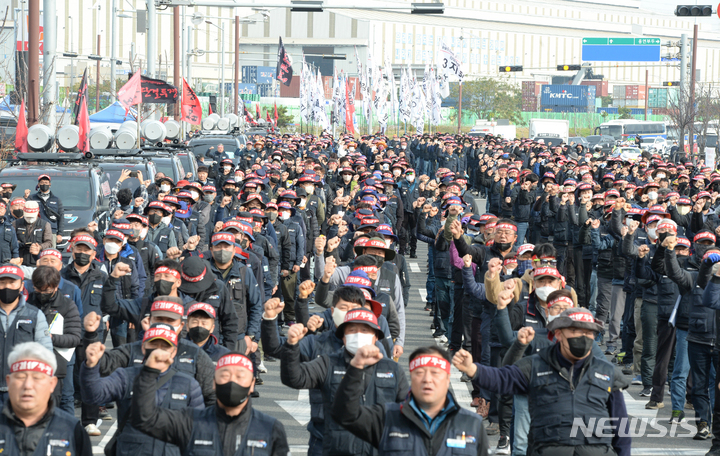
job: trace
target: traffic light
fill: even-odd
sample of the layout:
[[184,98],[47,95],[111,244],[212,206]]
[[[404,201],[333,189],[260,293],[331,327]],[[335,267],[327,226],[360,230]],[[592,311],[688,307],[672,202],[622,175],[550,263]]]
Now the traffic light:
[[501,73],[516,72],[522,72],[523,70],[523,66],[500,66],[499,68],[499,72]]
[[557,68],[558,71],[577,71],[581,70],[581,65],[558,65]]
[[711,16],[713,11],[712,5],[678,5],[675,11],[675,15],[680,17],[683,16]]
[[677,81],[667,81],[662,83],[663,86],[670,87],[679,86],[681,82]]

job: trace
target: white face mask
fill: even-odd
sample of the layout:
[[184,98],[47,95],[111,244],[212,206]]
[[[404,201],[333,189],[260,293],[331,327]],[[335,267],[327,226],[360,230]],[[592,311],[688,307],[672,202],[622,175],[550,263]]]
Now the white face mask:
[[114,242],[106,242],[108,243],[104,244],[105,250],[108,254],[114,255],[118,253],[121,249],[121,246]]
[[678,213],[682,215],[685,215],[689,213],[691,209],[691,206],[683,205],[678,205],[677,208]]
[[657,180],[658,180],[662,179],[666,177],[664,174],[657,174],[656,179]]
[[170,185],[164,184],[163,183],[160,187],[160,191],[164,193],[168,193],[171,189]]
[[349,150],[350,152],[354,152],[355,150],[355,148],[354,147],[350,147]]
[[310,195],[314,194],[315,187],[313,186],[305,186],[304,188],[307,194]]
[[199,192],[195,191],[190,191],[191,194],[194,200],[195,200],[199,199],[200,195]]
[[230,171],[232,170],[232,167],[228,166],[223,167],[224,170],[229,172]]
[[653,239],[657,239],[657,229],[655,228],[650,228],[648,229],[647,230],[647,234]]
[[560,315],[548,315],[547,319],[548,323],[552,322],[555,319]]
[[554,291],[556,291],[557,290],[553,287],[549,286],[543,286],[545,287],[540,287],[535,289],[535,293],[538,298],[543,301],[547,301],[548,296]]
[[333,308],[332,312],[333,322],[334,322],[336,327],[339,327],[344,321],[347,311],[341,311],[337,308]]
[[301,207],[305,207],[306,201],[306,199],[305,198],[301,198],[299,203],[298,206]]
[[513,271],[517,268],[507,269],[506,267],[506,274],[509,275],[513,273]]
[[340,211],[336,214],[340,215],[340,217],[344,217],[345,213],[344,211]]
[[36,214],[31,214],[33,215],[28,214],[24,214],[23,216],[25,220],[28,224],[33,224],[38,219],[38,215]]
[[654,191],[650,191],[652,192],[648,192],[648,198],[651,200],[657,200],[658,196],[658,193]]
[[411,183],[414,182],[415,178],[415,176],[411,174],[406,176],[406,180]]
[[352,334],[345,335],[345,347],[350,354],[355,354],[359,348],[373,344],[373,334],[357,333]]
[[148,232],[148,228],[143,228],[141,231],[140,235],[140,239],[145,239],[145,236],[146,238]]
[[285,211],[280,213],[280,218],[283,220],[288,220],[290,217],[290,212]]
[[401,170],[397,169],[396,168],[393,172],[393,175],[397,177],[401,175]]
[[169,226],[171,223],[172,216],[170,214],[169,216],[163,217],[161,221],[167,226]]
[[348,174],[343,174],[343,179],[345,182],[349,182],[352,178],[352,176]]

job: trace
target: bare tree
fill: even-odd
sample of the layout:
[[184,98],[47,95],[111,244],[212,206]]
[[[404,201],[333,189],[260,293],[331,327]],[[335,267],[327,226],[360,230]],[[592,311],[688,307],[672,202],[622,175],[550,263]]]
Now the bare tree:
[[668,115],[672,122],[674,127],[678,128],[679,138],[679,149],[681,153],[685,150],[685,132],[692,134],[694,120],[696,116],[696,110],[690,100],[690,92],[688,88],[682,86],[677,88],[677,98],[669,98],[669,104],[670,108]]

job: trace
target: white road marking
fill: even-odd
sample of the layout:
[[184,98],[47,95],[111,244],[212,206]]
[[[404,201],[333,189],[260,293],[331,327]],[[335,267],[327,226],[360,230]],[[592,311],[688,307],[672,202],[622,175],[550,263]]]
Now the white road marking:
[[658,410],[646,409],[645,407],[646,401],[634,399],[627,391],[623,391],[624,398],[628,415],[632,417],[652,419],[657,418]]
[[303,389],[305,390],[298,390],[298,400],[294,401],[276,400],[275,402],[297,421],[300,425],[305,426],[310,421],[311,415],[311,407],[309,401],[309,390]]
[[113,423],[101,440],[97,446],[93,446],[93,454],[104,454],[104,447],[108,444],[112,437],[115,433],[117,428],[117,420],[113,422]]
[[427,300],[427,290],[424,288],[422,288],[418,290],[422,300],[423,305]]
[[[472,412],[476,412],[476,409],[470,406],[472,399],[471,395],[468,389],[467,383],[461,381],[462,373],[458,369],[451,365],[451,386],[456,400],[460,406]],[[439,339],[434,338],[435,344],[442,347],[442,344]]]
[[417,262],[408,262],[408,266],[411,272],[416,273],[420,273],[421,271],[419,266]]
[[707,453],[707,449],[685,448],[674,449],[656,448],[631,448],[631,454],[635,456],[703,456]]

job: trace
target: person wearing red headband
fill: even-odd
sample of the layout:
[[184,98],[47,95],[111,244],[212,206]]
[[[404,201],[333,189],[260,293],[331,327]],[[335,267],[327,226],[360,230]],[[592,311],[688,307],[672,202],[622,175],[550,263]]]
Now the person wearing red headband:
[[[534,354],[502,367],[491,367],[472,362],[471,354],[461,349],[453,358],[453,366],[470,376],[476,386],[501,394],[527,394],[531,419],[528,437],[532,444],[531,455],[554,454],[579,454],[588,455],[611,454],[630,456],[631,439],[628,433],[629,422],[622,390],[629,386],[629,381],[620,370],[593,350],[595,337],[602,328],[588,309],[571,307],[564,311],[547,325],[547,331],[555,336],[556,343],[547,345]],[[533,327],[523,327],[518,331],[517,340],[511,351],[515,353],[525,351],[536,335]],[[591,433],[578,433],[573,431],[580,422],[593,429]],[[595,428],[594,423],[603,420],[611,423],[603,431]],[[567,380],[565,373],[574,370],[579,373]]]
[[65,219],[64,210],[62,202],[58,196],[53,194],[50,190],[51,184],[51,179],[48,174],[44,174],[38,177],[38,184],[36,188],[37,192],[29,197],[27,201],[37,201],[39,205],[39,217],[50,222],[52,231],[56,236],[56,243],[59,244],[64,241],[62,235],[65,224]]
[[367,404],[363,399],[365,391],[363,387],[365,380],[384,359],[378,348],[374,346],[364,346],[355,353],[337,389],[331,412],[334,420],[383,454],[455,454],[455,448],[459,454],[476,455],[488,455],[489,442],[480,415],[462,408],[450,389],[451,361],[447,351],[437,346],[419,347],[409,356],[410,392],[399,401],[380,404]]
[[25,205],[23,218],[18,219],[12,222],[12,225],[15,230],[18,242],[19,254],[23,261],[22,265],[29,266],[35,266],[40,251],[53,247],[53,234],[51,228],[50,223],[45,220],[39,218],[39,207],[37,201],[28,201]]
[[254,408],[249,393],[255,386],[253,362],[241,353],[230,353],[218,359],[213,378],[214,387],[218,399],[204,410],[190,409],[174,410],[157,407],[155,398],[161,371],[173,362],[169,352],[155,349],[148,357],[135,380],[133,388],[131,425],[154,438],[176,445],[183,454],[210,454],[218,456],[261,454],[276,456],[287,456],[289,452],[286,433],[282,422]]
[[91,441],[78,419],[58,408],[51,396],[58,382],[55,372],[57,367],[55,355],[45,347],[35,342],[17,344],[8,355],[7,384],[7,399],[0,417],[0,432],[5,436],[1,446],[5,453],[18,455],[23,454],[40,454],[86,456],[92,456],[93,452]]
[[[142,368],[142,363],[115,370],[110,376],[101,376],[99,363],[105,351],[105,346],[98,341],[86,347],[86,361],[80,365],[81,398],[88,403],[101,404],[116,401],[118,406],[118,429],[109,445],[115,445],[115,453],[119,456],[135,456],[139,450],[143,454],[166,455],[178,454],[178,447],[150,437],[130,425],[132,389],[134,380]],[[171,365],[165,363],[159,374],[157,390],[160,392],[155,400],[157,406],[176,410],[186,408],[201,410],[205,408],[201,388],[197,381],[185,372],[181,372]],[[154,350],[165,351],[173,360],[177,355],[178,336],[170,325],[162,324],[153,324],[144,334],[141,347],[142,355],[147,356]]]

